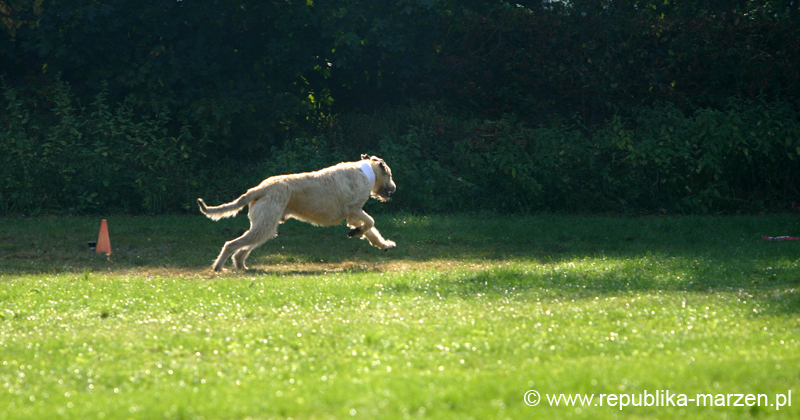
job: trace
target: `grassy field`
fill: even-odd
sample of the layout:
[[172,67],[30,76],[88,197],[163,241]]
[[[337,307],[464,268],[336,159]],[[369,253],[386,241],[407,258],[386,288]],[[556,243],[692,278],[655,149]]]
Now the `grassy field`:
[[[799,418],[800,406],[800,242],[762,242],[761,235],[800,235],[800,218],[792,216],[614,218],[546,215],[504,218],[494,215],[434,217],[377,215],[377,225],[399,248],[385,253],[347,236],[347,227],[317,228],[290,221],[281,227],[280,235],[250,255],[251,271],[214,274],[208,269],[222,244],[248,226],[245,217],[215,223],[199,216],[108,217],[113,253],[110,257],[89,252],[85,242],[97,238],[99,218],[0,218],[0,419],[356,419],[701,418],[706,419]],[[553,403],[560,394],[592,398],[591,402]]]

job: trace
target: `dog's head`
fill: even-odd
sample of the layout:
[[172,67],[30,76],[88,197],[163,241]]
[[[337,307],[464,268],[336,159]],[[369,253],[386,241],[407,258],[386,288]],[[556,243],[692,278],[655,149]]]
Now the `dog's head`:
[[384,160],[376,156],[371,156],[364,154],[361,155],[362,160],[369,160],[372,168],[375,174],[375,184],[371,192],[371,197],[384,202],[390,200],[390,195],[396,191],[396,185],[393,180],[391,170]]

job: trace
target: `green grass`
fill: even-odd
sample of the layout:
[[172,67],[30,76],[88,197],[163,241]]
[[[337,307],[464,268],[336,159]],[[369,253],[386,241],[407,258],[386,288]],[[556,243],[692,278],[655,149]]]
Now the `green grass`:
[[[800,407],[800,242],[761,242],[761,235],[800,235],[800,219],[792,216],[614,218],[546,215],[504,218],[494,215],[431,217],[377,215],[377,226],[399,246],[388,254],[346,237],[347,227],[317,228],[290,221],[280,228],[282,234],[253,253],[248,261],[253,271],[215,274],[208,269],[222,244],[248,226],[245,217],[215,223],[201,217],[109,217],[113,254],[109,257],[88,252],[85,242],[97,238],[98,218],[0,218],[0,419],[72,418],[77,419],[256,419],[445,418],[449,419],[606,418],[798,418]],[[652,394],[659,390],[687,394],[766,394],[772,406],[734,407],[642,407],[596,406],[601,394]],[[593,405],[582,407],[549,406],[545,394],[594,394]],[[535,408],[523,404],[524,393],[536,389],[544,400]],[[792,406],[775,410],[776,396],[792,390]]]

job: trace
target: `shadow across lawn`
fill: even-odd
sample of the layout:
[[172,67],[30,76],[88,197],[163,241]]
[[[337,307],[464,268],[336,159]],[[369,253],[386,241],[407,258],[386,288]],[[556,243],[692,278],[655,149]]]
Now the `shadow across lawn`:
[[[796,289],[800,286],[800,242],[761,241],[761,236],[800,235],[800,219],[791,215],[719,217],[624,217],[547,215],[527,216],[487,215],[437,216],[377,215],[376,224],[385,237],[396,241],[399,247],[386,253],[370,246],[366,241],[348,238],[346,225],[322,228],[294,221],[281,225],[278,236],[253,252],[247,262],[252,269],[245,272],[228,271],[226,275],[266,276],[275,275],[312,276],[339,273],[391,272],[414,270],[442,271],[445,281],[450,270],[465,272],[462,284],[466,289],[483,286],[503,289],[531,287],[569,291],[614,292],[633,290],[667,290],[708,291],[718,289],[781,289],[787,306],[797,305]],[[137,273],[156,270],[168,275],[172,273],[213,276],[209,268],[224,242],[238,236],[250,226],[245,216],[213,222],[199,215],[148,217],[115,216],[108,218],[113,253],[109,256],[90,252],[85,242],[96,239],[100,218],[74,217],[4,218],[0,232],[0,276],[5,279],[26,274],[85,272]]]

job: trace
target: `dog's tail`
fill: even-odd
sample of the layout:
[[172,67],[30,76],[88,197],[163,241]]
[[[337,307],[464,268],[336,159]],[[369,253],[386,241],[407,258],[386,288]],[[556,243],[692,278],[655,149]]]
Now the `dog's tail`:
[[225,218],[232,217],[239,213],[239,211],[251,202],[260,198],[265,194],[260,190],[251,190],[241,196],[237,199],[231,202],[217,206],[207,206],[201,197],[197,201],[201,212],[211,219],[215,221]]

